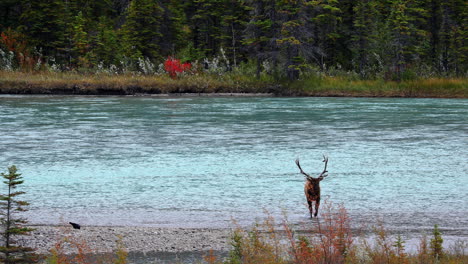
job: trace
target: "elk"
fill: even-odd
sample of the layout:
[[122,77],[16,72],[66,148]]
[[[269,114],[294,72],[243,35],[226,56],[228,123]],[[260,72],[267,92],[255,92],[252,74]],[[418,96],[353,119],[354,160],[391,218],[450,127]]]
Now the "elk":
[[[313,215],[317,218],[318,211],[320,204],[320,183],[324,178],[328,176],[327,171],[328,156],[323,155],[323,161],[325,164],[324,168],[317,178],[314,178],[308,174],[303,171],[297,158],[295,162],[299,169],[301,174],[305,175],[306,181],[304,188],[306,198],[311,218],[313,218]],[[315,214],[313,211],[312,204],[315,200]]]

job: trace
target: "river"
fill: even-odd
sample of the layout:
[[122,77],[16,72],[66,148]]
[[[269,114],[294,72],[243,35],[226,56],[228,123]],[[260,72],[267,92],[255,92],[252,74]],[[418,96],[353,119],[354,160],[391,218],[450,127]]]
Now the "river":
[[265,216],[265,210],[279,219],[284,212],[292,223],[307,221],[308,215],[303,190],[304,179],[293,161],[299,157],[303,170],[317,176],[323,168],[322,154],[329,156],[329,176],[321,182],[322,199],[346,207],[356,226],[367,226],[379,219],[395,230],[403,232],[426,230],[437,224],[446,232],[468,236],[468,99],[330,98],[218,97],[174,97],[164,98],[142,97],[30,96],[1,95],[0,100],[0,164],[3,173],[12,164],[17,165],[25,180],[23,199],[31,203],[27,216],[31,224],[57,224],[73,221],[86,225],[104,225],[182,227],[224,227],[232,225],[233,221],[247,225]]

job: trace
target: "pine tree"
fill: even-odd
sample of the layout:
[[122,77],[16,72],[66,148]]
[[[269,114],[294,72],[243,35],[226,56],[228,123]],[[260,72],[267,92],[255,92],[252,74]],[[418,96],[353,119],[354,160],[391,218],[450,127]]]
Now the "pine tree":
[[163,36],[161,32],[161,25],[163,13],[164,11],[157,0],[135,0],[130,2],[127,12],[126,20],[121,31],[125,55],[134,60],[145,57],[152,59],[162,58],[160,50],[160,44],[163,40]]
[[352,48],[358,71],[362,78],[366,77],[366,71],[371,61],[370,57],[376,41],[376,28],[377,24],[376,22],[378,15],[374,1],[368,0],[360,0],[353,8],[355,15],[353,23],[354,27],[354,31],[352,37],[353,44]]
[[64,61],[68,60],[67,51],[67,30],[68,20],[71,16],[65,5],[64,1],[56,0],[51,1],[45,0],[23,0],[23,6],[24,10],[21,15],[20,19],[21,23],[20,30],[28,36],[30,45],[42,50],[46,56],[53,56],[60,60]]
[[22,191],[16,191],[17,187],[24,182],[20,174],[17,173],[17,169],[14,165],[8,168],[8,174],[2,173],[0,174],[4,179],[4,183],[7,187],[7,193],[3,195],[0,195],[0,207],[2,216],[0,219],[3,229],[2,234],[2,246],[0,247],[0,251],[4,255],[0,255],[0,259],[6,264],[19,263],[36,263],[38,260],[37,256],[33,253],[33,249],[18,245],[14,239],[16,236],[29,234],[33,229],[22,226],[27,223],[26,219],[17,216],[18,213],[26,211],[25,207],[29,205],[28,202],[17,200],[17,196],[24,194]]
[[309,5],[314,8],[310,17],[313,22],[315,45],[320,49],[319,60],[319,65],[322,70],[325,70],[325,65],[332,65],[336,63],[335,56],[338,40],[340,37],[338,26],[342,20],[341,15],[342,11],[339,7],[339,0],[324,0],[320,1],[310,1]]
[[19,0],[4,0],[0,1],[0,33],[8,28],[15,28],[19,25],[19,21],[18,18],[21,14],[21,1]]
[[406,61],[405,56],[409,49],[409,43],[411,34],[410,27],[410,19],[408,15],[408,11],[407,0],[394,0],[392,4],[391,12],[389,18],[389,26],[388,30],[391,32],[393,39],[392,43],[393,51],[393,64],[394,70],[396,74],[396,77],[399,81],[401,78],[401,74],[404,70],[405,65]]
[[295,80],[299,78],[300,66],[304,59],[300,55],[300,48],[304,43],[301,37],[304,33],[305,26],[304,21],[301,17],[303,5],[303,1],[279,1],[278,7],[281,18],[281,31],[280,36],[277,40],[278,45],[282,48],[284,57],[284,66],[287,77],[291,80]]
[[216,0],[193,0],[193,4],[189,7],[192,12],[188,22],[191,24],[191,37],[193,41],[195,49],[203,53],[207,57],[212,57],[220,50],[221,44],[222,29],[221,22],[225,7],[224,0],[220,1]]
[[96,27],[96,32],[91,41],[91,46],[90,48],[92,53],[95,58],[93,62],[97,64],[102,62],[105,66],[109,67],[111,65],[117,65],[122,58],[122,46],[119,39],[116,31],[113,27],[113,23],[108,17],[102,16],[99,20],[99,22]]
[[251,20],[247,23],[242,42],[251,57],[255,59],[257,63],[256,77],[260,79],[261,66],[263,61],[268,59],[273,60],[275,65],[277,63],[279,51],[278,50],[278,45],[276,41],[279,35],[279,18],[276,6],[276,0],[253,0],[248,2],[250,11]]
[[239,59],[242,59],[241,47],[242,35],[245,29],[245,25],[248,18],[248,9],[245,1],[233,0],[226,0],[225,3],[225,11],[221,19],[222,33],[221,40],[221,44],[225,49],[228,58],[230,58],[232,66],[237,67]]
[[440,59],[443,72],[454,72],[460,74],[466,70],[466,51],[468,50],[467,45],[468,34],[466,22],[468,21],[468,9],[464,1],[454,0],[449,1],[443,1],[441,4],[441,24],[439,33],[440,41]]
[[161,54],[165,57],[168,55],[173,55],[179,50],[187,46],[188,31],[183,28],[187,23],[184,11],[184,6],[182,1],[172,0],[163,0],[161,6],[164,11],[162,16],[161,31],[164,40],[160,44]]
[[72,48],[71,47],[72,52],[72,56],[77,65],[81,67],[85,67],[89,65],[85,57],[89,50],[89,45],[88,34],[85,29],[85,19],[82,12],[80,11],[77,16],[75,16],[72,23],[70,27],[71,32]]
[[440,232],[437,224],[435,225],[434,226],[433,235],[434,237],[430,240],[430,244],[431,254],[435,259],[440,259],[443,255],[443,239]]

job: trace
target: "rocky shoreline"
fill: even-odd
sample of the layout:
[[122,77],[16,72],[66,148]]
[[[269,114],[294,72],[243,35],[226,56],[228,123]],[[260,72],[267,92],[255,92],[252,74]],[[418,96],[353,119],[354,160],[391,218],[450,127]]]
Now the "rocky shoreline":
[[[128,251],[148,252],[157,251],[171,252],[204,251],[210,250],[223,251],[228,250],[228,242],[231,232],[229,229],[214,229],[202,228],[198,229],[141,227],[120,227],[90,226],[74,229],[70,226],[34,226],[35,231],[31,232],[31,235],[23,239],[25,245],[36,249],[38,253],[47,254],[54,245],[62,239],[67,238],[71,240],[85,244],[96,253],[106,253],[113,252],[116,248],[116,243],[121,236],[122,241]],[[73,249],[66,252],[69,253],[74,253]]]
[[[188,260],[200,259],[211,250],[218,255],[224,255],[230,250],[229,240],[232,230],[228,229],[190,228],[168,228],[146,227],[135,227],[119,226],[115,227],[103,226],[86,226],[79,229],[73,229],[71,225],[62,225],[58,226],[33,226],[35,229],[30,235],[19,240],[21,244],[34,248],[37,253],[48,255],[50,251],[57,243],[66,239],[84,246],[93,254],[108,254],[116,251],[117,247],[117,241],[121,238],[125,248],[129,253],[129,259],[131,263],[149,263],[148,260],[157,260],[157,263],[171,263],[175,261],[183,263]],[[76,247],[71,245],[64,248],[64,253],[69,254],[73,254],[77,253]]]

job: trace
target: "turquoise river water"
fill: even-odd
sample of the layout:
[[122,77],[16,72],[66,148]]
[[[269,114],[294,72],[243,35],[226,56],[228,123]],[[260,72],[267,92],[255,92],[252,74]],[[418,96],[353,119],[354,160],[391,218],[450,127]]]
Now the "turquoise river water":
[[265,216],[265,210],[280,218],[284,211],[292,223],[299,223],[308,219],[303,189],[304,179],[293,161],[299,157],[304,171],[317,175],[323,169],[322,154],[329,155],[329,177],[322,181],[322,199],[345,205],[356,227],[371,224],[380,219],[392,228],[403,231],[430,229],[435,223],[448,232],[468,237],[468,100],[458,99],[301,98],[239,97],[108,97],[16,96],[2,95],[0,99],[0,164],[3,173],[12,164],[17,165],[25,180],[23,198],[32,203],[26,216],[31,224],[56,224],[73,221],[86,225],[115,225],[177,227],[224,227],[232,225],[233,220],[247,225]]

